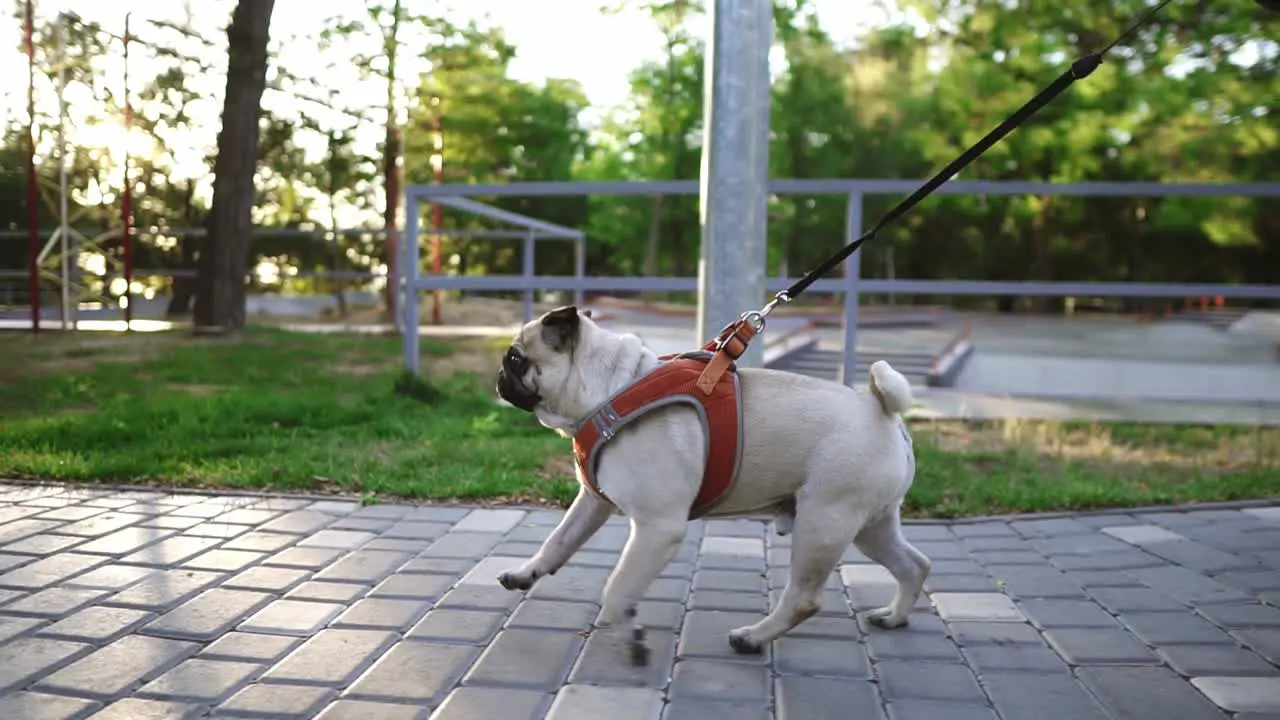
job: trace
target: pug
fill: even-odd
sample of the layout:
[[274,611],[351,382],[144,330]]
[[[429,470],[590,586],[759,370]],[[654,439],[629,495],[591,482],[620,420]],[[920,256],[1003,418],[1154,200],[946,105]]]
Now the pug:
[[[706,518],[775,515],[779,532],[792,532],[790,579],[777,603],[762,621],[729,631],[727,642],[738,653],[754,653],[820,610],[824,585],[850,543],[890,572],[898,584],[891,604],[866,613],[869,622],[888,629],[905,625],[931,568],[930,561],[904,538],[900,525],[901,505],[915,475],[914,445],[901,415],[913,402],[909,382],[883,360],[870,366],[869,388],[863,389],[779,370],[738,368],[743,426],[738,480]],[[596,626],[619,629],[631,644],[633,663],[644,664],[648,657],[636,608],[645,591],[680,549],[703,475],[705,446],[701,421],[692,406],[675,404],[661,407],[622,427],[601,449],[595,477],[600,494],[589,491],[578,470],[579,491],[564,517],[530,560],[496,578],[505,589],[528,590],[542,577],[556,573],[616,510],[630,519],[630,536],[603,590]],[[496,393],[512,406],[533,414],[542,425],[569,439],[600,404],[658,366],[661,359],[634,334],[614,332],[595,323],[588,312],[569,306],[555,309],[522,326],[500,363]]]

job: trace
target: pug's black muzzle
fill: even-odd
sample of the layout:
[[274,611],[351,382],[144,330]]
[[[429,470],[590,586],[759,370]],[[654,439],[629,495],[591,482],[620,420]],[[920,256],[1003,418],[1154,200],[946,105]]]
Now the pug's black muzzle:
[[526,412],[533,412],[542,399],[538,393],[527,388],[522,380],[529,369],[529,360],[512,346],[504,355],[498,374],[496,389],[499,396],[505,401]]

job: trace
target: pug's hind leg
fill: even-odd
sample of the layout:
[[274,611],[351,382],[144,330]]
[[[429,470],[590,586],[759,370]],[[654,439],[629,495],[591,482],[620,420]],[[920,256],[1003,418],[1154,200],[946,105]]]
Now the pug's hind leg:
[[536,554],[519,568],[501,573],[498,578],[499,583],[508,590],[529,590],[540,577],[555,573],[607,520],[612,512],[612,506],[581,486],[578,494],[560,523],[544,542]]
[[631,660],[634,665],[647,665],[649,652],[644,629],[637,618],[637,605],[647,588],[677,553],[686,534],[686,518],[654,520],[632,520],[630,536],[624,548],[619,562],[610,576],[604,588],[598,624],[619,629],[625,632]]

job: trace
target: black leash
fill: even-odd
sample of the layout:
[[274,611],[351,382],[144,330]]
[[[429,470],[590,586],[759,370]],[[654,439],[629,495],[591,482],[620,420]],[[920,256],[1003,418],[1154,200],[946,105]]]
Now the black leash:
[[1150,9],[1103,49],[1079,58],[1051,84],[1039,93],[1013,114],[935,175],[909,197],[902,201],[880,219],[874,227],[833,255],[785,290],[779,293],[762,309],[746,315],[744,319],[756,320],[761,328],[765,317],[778,304],[791,302],[818,279],[832,270],[888,225],[904,215],[917,204],[1013,130],[1027,120],[1079,79],[1087,77],[1102,63],[1105,54],[1145,25],[1173,0],[1163,0]]

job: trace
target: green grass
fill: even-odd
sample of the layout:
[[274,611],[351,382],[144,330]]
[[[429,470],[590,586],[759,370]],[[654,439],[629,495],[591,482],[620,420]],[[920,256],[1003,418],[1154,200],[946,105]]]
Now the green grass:
[[[351,494],[371,499],[393,497],[567,503],[576,491],[567,441],[540,427],[529,415],[493,403],[492,379],[502,344],[490,341],[422,342],[426,381],[407,381],[399,371],[399,339],[388,337],[324,336],[255,328],[236,340],[194,339],[183,333],[123,336],[8,333],[0,360],[0,476],[191,487],[222,487]],[[910,515],[940,517],[1280,496],[1280,431],[1275,429],[1118,424],[912,422],[920,470],[907,502]]]

